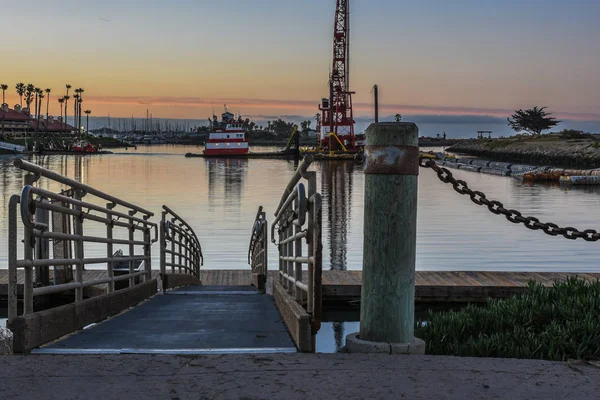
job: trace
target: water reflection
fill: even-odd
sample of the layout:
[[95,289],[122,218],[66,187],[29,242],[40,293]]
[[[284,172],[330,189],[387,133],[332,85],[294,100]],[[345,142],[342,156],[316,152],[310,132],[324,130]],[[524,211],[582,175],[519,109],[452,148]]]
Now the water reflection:
[[209,209],[213,210],[221,206],[220,201],[224,200],[227,210],[236,212],[239,215],[240,204],[245,186],[248,170],[248,159],[221,159],[207,158],[205,161],[208,178],[208,189]]
[[347,265],[348,227],[351,216],[352,199],[353,177],[355,165],[353,162],[345,162],[333,161],[321,163],[321,176],[322,192],[325,196],[324,206],[326,211],[328,230],[328,239],[330,246],[330,266],[331,270],[347,270]]

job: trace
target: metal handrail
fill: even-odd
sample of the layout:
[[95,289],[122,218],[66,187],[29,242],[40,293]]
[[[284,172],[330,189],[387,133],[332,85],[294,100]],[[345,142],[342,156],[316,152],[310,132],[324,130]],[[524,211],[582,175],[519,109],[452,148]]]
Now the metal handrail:
[[[322,313],[322,245],[321,238],[322,200],[321,196],[317,191],[316,172],[308,170],[313,160],[312,155],[307,155],[301,162],[292,178],[286,187],[275,213],[275,219],[271,227],[271,241],[277,245],[279,253],[279,281],[289,294],[294,296],[297,302],[306,308],[312,319],[312,333],[315,334],[320,328]],[[304,281],[303,270],[303,265],[307,265],[308,277]],[[276,243],[276,234],[279,239]],[[307,242],[305,247],[303,241]]]
[[[115,282],[129,281],[128,287],[151,280],[151,246],[157,239],[158,225],[148,219],[154,214],[140,207],[31,163],[17,159],[13,165],[35,174],[26,180],[29,184],[24,186],[20,194],[11,196],[9,204],[9,296],[8,319],[18,317],[17,298],[17,272],[19,268],[24,269],[25,276],[23,288],[23,315],[33,314],[34,297],[38,296],[75,290],[74,303],[83,301],[84,288],[106,284],[108,293],[115,291]],[[57,193],[31,185],[41,177],[70,186],[69,190]],[[84,266],[105,264],[106,278],[85,279]],[[95,243],[106,246],[106,257],[85,257],[84,243]],[[61,283],[48,281],[50,267],[65,268],[65,275],[74,281]],[[50,252],[50,241],[59,242],[69,251],[64,254]],[[90,224],[104,226],[106,234],[84,234]],[[126,262],[130,268],[126,273],[115,276],[114,266],[118,262]],[[73,226],[73,232],[64,226],[57,228],[51,220],[69,220],[68,227]],[[114,246],[124,246],[130,250],[127,255],[120,257],[121,251],[114,252]],[[20,242],[23,246],[22,259],[17,255]],[[108,201],[104,207],[98,204],[97,198]],[[141,254],[135,254],[136,246],[143,249]],[[23,227],[22,239],[19,236],[19,224]],[[134,217],[139,211],[143,214],[141,218]],[[75,274],[66,272],[72,270],[75,265]],[[84,196],[93,198],[84,201]],[[154,240],[151,234],[154,229]],[[126,235],[128,239],[119,237]]]
[[[182,218],[167,206],[163,204],[163,210],[161,214],[160,233],[160,267],[162,276],[167,273],[167,267],[170,267],[170,272],[175,274],[175,272],[192,275],[199,279],[200,277],[200,267],[203,266],[204,259],[200,242],[196,234],[190,225]],[[170,262],[166,260],[168,253],[170,256]]]
[[248,253],[248,263],[251,267],[253,273],[256,274],[262,275],[262,279],[266,279],[268,268],[268,222],[266,218],[266,214],[263,210],[263,206],[260,206],[256,215],[252,230]]

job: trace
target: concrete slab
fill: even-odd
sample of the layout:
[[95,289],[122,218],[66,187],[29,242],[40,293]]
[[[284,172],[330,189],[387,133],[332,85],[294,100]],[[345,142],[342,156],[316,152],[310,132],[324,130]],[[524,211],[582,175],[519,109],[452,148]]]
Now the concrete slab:
[[175,291],[164,295],[157,295],[145,303],[124,313],[44,347],[32,352],[40,354],[113,354],[117,353],[184,354],[295,352],[296,348],[275,307],[272,297],[264,295],[247,295],[253,291],[241,291],[245,294],[238,294],[237,286],[234,291],[221,287],[188,287],[185,295],[176,295]]
[[567,363],[532,360],[462,358],[456,357],[371,354],[298,354],[191,356],[149,355],[31,356],[0,357],[0,392],[5,399],[119,399],[299,399],[409,399],[413,400],[450,399],[538,399],[542,400],[565,399],[597,399],[600,388],[600,368],[575,362]]

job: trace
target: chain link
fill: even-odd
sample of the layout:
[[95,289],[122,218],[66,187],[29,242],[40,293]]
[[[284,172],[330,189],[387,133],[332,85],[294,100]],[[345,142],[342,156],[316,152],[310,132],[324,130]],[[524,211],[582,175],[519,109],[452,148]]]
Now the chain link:
[[504,215],[508,221],[517,224],[521,223],[527,228],[533,230],[542,230],[547,234],[551,236],[556,236],[561,235],[567,239],[573,240],[581,238],[587,241],[594,242],[600,240],[600,234],[596,230],[590,229],[582,231],[572,227],[566,227],[562,228],[552,222],[544,223],[540,222],[537,218],[531,216],[525,217],[518,211],[513,209],[506,209],[502,203],[496,200],[490,200],[483,192],[471,190],[465,181],[455,179],[452,174],[448,169],[438,166],[433,160],[425,158],[420,158],[420,166],[426,168],[432,169],[443,183],[451,184],[456,192],[462,195],[468,195],[475,204],[488,207],[489,211],[497,215]]

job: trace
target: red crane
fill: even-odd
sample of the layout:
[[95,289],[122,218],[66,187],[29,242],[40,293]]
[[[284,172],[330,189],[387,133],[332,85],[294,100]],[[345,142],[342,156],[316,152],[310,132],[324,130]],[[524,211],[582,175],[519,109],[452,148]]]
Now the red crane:
[[352,104],[352,93],[349,89],[350,16],[349,0],[337,0],[334,25],[333,44],[333,60],[329,83],[330,87],[329,98],[323,98],[319,108],[321,112],[321,124],[319,134],[319,140],[321,148],[328,148],[330,152],[337,149],[348,150],[356,150],[354,131],[354,124]]

